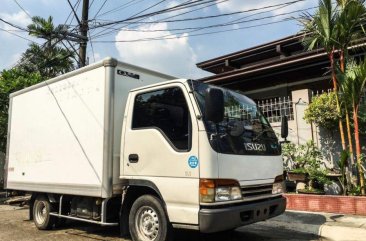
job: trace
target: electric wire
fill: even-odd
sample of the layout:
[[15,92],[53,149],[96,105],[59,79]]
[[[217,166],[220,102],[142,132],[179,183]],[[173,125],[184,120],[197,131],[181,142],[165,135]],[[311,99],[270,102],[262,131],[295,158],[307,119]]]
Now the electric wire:
[[[241,27],[233,29],[217,31],[205,33],[190,35],[177,36],[177,34],[186,34],[186,32],[181,33],[177,33],[160,36],[151,38],[147,38],[130,40],[121,40],[122,43],[123,42],[135,42],[139,41],[158,40],[162,40],[175,39],[185,37],[198,36],[207,35],[205,34],[210,35],[215,33],[219,33],[231,31],[236,31],[236,30],[249,28],[265,26],[269,25],[271,23],[264,23],[266,24],[261,24],[244,27]],[[209,28],[219,27],[223,27],[235,24],[250,22],[255,21],[259,21],[270,18],[273,18],[286,15],[293,14],[293,13],[305,11],[316,8],[317,7],[309,7],[311,8],[302,9],[280,14],[268,16],[260,18],[253,19],[242,21],[236,21],[244,18],[242,18],[231,21],[227,23],[208,26],[204,27],[179,29],[166,29],[165,32],[176,30],[186,30],[191,29],[192,31],[191,32],[202,30]],[[275,23],[279,23],[287,21],[291,21],[289,20],[283,20],[274,22]],[[289,4],[285,6],[281,6],[278,8],[282,8],[291,5],[292,4]],[[93,41],[99,43],[104,42],[102,41]],[[146,31],[154,32],[154,30],[148,30]],[[120,41],[113,41],[116,42],[120,42]],[[107,42],[108,40],[104,41]],[[161,31],[164,32],[164,30]]]
[[98,16],[99,12],[100,12],[108,0],[105,0],[100,7],[96,13],[94,17],[94,19]]
[[293,21],[297,19],[293,18],[287,18],[285,19],[284,19],[267,23],[260,24],[242,27],[234,28],[236,29],[231,29],[216,31],[212,32],[204,33],[189,35],[183,35],[178,37],[160,38],[162,37],[152,38],[139,39],[131,40],[104,40],[94,41],[94,43],[111,43],[122,42],[126,43],[131,42],[141,42],[159,40],[165,40],[178,39],[192,37],[207,35],[210,35],[219,33],[237,31],[237,30],[254,28],[259,27],[271,25],[284,22]]
[[[79,25],[80,23],[81,25],[81,22],[78,16],[77,15],[76,11],[70,1],[71,0],[67,0],[67,2],[68,2],[71,9],[74,14],[74,16],[76,19]],[[71,22],[73,20],[72,18]]]
[[[266,9],[284,6],[288,6],[296,3],[304,1],[305,0],[294,0],[296,1],[291,1],[284,3],[267,6],[260,8],[249,9],[244,11],[240,11],[232,13],[228,13],[231,15],[235,14],[239,14],[239,12],[243,13],[246,12],[250,12],[257,11],[262,9]],[[118,29],[114,29],[114,30],[108,32],[102,35],[101,34],[92,36],[94,38],[98,38],[103,37],[116,31],[120,31]],[[151,24],[157,22],[176,22],[173,20],[165,21],[159,20],[157,21],[143,22],[146,23]],[[208,17],[211,18],[221,16],[226,16],[229,14],[220,14],[216,15],[212,15]],[[190,18],[190,20],[195,20],[209,18],[207,17],[200,17],[196,18]],[[198,27],[195,29],[205,29],[202,27]],[[184,19],[182,20],[177,20],[180,21],[184,21]],[[246,18],[246,16],[243,17]],[[103,27],[105,25],[104,23]]]
[[[152,8],[153,8],[158,5],[166,1],[167,0],[163,0],[159,1],[159,2],[149,6],[149,7],[146,8],[137,13],[136,13],[129,17],[129,18],[133,18],[146,11]],[[105,30],[105,29],[101,31],[96,34],[97,35],[102,34]],[[95,37],[93,36],[92,36],[93,38]]]
[[[143,22],[144,19],[149,18],[149,17],[142,19],[137,22],[125,22],[128,24],[133,24],[136,26],[141,26],[142,24],[151,23],[159,23],[164,22],[163,20],[171,19],[172,18],[194,12],[200,10],[204,8],[207,8],[213,5],[216,5],[227,1],[229,0],[220,0],[222,1],[217,1],[208,5],[204,6],[181,13],[171,16],[160,19],[155,21],[147,22]],[[120,28],[107,27],[101,27],[107,29],[112,29],[118,31],[122,29]],[[107,33],[104,35],[108,35],[115,31],[111,31]],[[110,20],[109,22],[111,22]]]
[[[130,17],[123,20],[120,20],[109,23],[106,23],[98,26],[98,27],[105,26],[114,25],[123,23],[127,21],[136,20],[140,19],[140,21],[153,16],[163,14],[168,12],[175,11],[187,8],[189,8],[193,6],[197,6],[205,4],[212,2],[216,2],[216,0],[208,0],[204,1],[200,0],[192,1],[191,0],[185,2],[181,4],[176,5],[172,7],[157,11],[149,13],[143,15],[135,16],[134,15]],[[93,38],[98,37],[112,33],[115,31],[106,32],[106,30],[102,30],[94,35]],[[138,22],[137,20],[136,22],[125,24],[122,28]],[[148,7],[145,11],[149,9]]]
[[32,40],[28,38],[22,36],[18,34],[12,32],[12,31],[2,28],[0,28],[0,30],[8,33],[11,34],[20,38],[36,44],[39,45],[39,44]]
[[88,33],[90,41],[91,48],[93,57],[93,61],[95,62],[95,54],[93,45],[93,41],[92,41],[90,36],[90,32],[88,30]]
[[13,0],[24,13],[31,19],[32,19],[31,15],[21,6],[17,0]]
[[297,10],[280,14],[278,14],[274,16],[269,16],[242,21],[236,21],[238,20],[231,21],[227,23],[218,24],[205,26],[195,27],[178,28],[168,29],[158,29],[148,30],[128,29],[120,29],[124,31],[141,32],[161,32],[174,31],[193,30],[197,30],[215,28],[219,27],[223,27],[235,24],[247,23],[250,22],[263,20],[291,14],[304,11],[309,10],[316,8],[317,7],[312,7],[304,10]]
[[[65,21],[64,25],[66,25],[69,19],[73,13],[73,11],[71,10],[68,16]],[[74,8],[79,5],[79,4],[81,0],[79,0],[74,4],[73,8]],[[72,23],[72,20],[71,21]]]
[[119,6],[107,11],[100,14],[99,17],[104,16],[108,14],[116,12],[127,8],[133,5],[141,2],[145,0],[138,0],[140,1],[134,0],[130,0],[130,1]]

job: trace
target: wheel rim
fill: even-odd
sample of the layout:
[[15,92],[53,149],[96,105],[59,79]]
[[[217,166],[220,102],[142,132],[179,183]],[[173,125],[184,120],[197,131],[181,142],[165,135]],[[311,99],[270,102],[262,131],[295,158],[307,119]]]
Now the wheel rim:
[[43,224],[45,221],[47,217],[47,209],[45,203],[42,201],[41,201],[37,203],[35,210],[35,218],[37,223],[39,224]]
[[143,238],[143,240],[150,241],[154,240],[157,238],[159,231],[159,220],[157,212],[152,208],[150,207],[145,207],[145,206],[140,208],[137,212],[137,214],[135,220],[136,229],[139,234],[139,236]]

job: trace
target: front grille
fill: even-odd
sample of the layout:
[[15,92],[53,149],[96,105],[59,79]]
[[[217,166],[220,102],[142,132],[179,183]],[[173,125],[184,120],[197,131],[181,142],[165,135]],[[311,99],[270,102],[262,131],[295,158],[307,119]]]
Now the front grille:
[[241,186],[241,190],[242,194],[244,200],[249,200],[247,201],[254,200],[255,200],[263,198],[267,198],[271,196],[272,196],[272,184],[263,184],[259,185],[255,185],[245,186]]

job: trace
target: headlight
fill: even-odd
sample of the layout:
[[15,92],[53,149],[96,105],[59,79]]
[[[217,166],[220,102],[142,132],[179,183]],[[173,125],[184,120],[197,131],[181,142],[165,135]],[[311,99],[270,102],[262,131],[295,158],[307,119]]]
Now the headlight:
[[279,175],[281,176],[277,176],[275,179],[272,190],[272,194],[281,194],[285,192],[285,184],[284,180],[283,175]]
[[205,203],[209,203],[227,201],[238,200],[242,199],[242,196],[240,187],[238,182],[234,180],[222,179],[201,179],[200,182],[200,201]]

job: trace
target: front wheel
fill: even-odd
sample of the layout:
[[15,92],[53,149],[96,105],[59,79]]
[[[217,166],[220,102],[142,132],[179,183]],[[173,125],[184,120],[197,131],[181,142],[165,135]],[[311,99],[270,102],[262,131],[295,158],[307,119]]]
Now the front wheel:
[[129,217],[129,221],[130,233],[133,241],[165,241],[171,239],[171,226],[169,222],[161,201],[161,200],[151,195],[143,195],[137,199],[132,206]]

